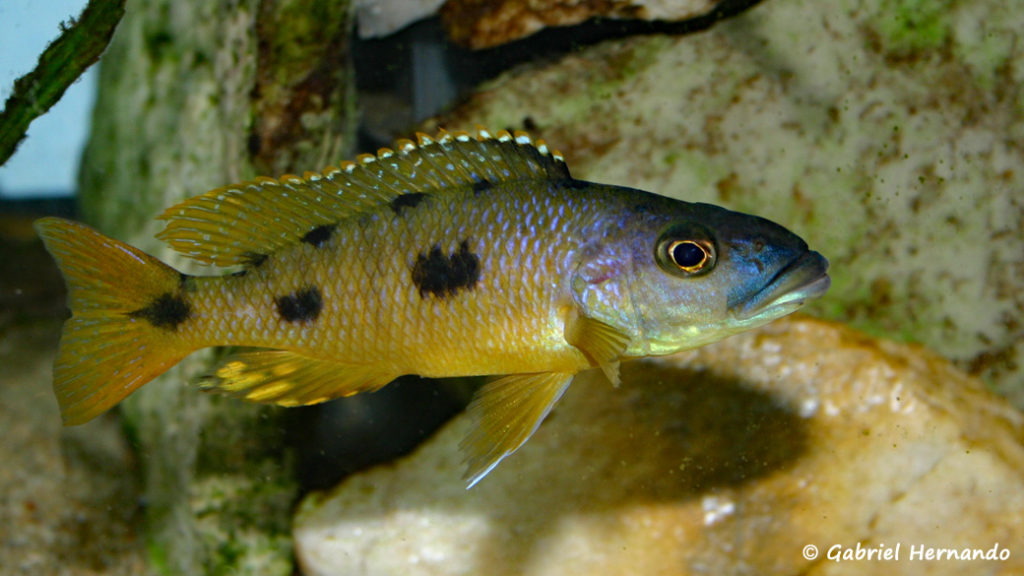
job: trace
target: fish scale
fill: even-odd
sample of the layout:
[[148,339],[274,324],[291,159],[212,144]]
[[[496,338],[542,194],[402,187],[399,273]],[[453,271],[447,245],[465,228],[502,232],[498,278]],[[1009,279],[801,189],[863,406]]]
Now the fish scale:
[[[387,358],[397,365],[395,376],[407,373],[438,377],[454,373],[475,375],[501,373],[512,363],[521,370],[539,371],[555,363],[566,363],[566,370],[586,368],[586,360],[568,344],[553,350],[549,335],[558,324],[548,321],[548,309],[557,299],[571,300],[565,284],[541,280],[566,277],[559,264],[573,248],[573,239],[560,231],[528,236],[495,233],[487,219],[495,213],[481,209],[495,201],[525,208],[516,212],[506,230],[525,230],[545,221],[534,211],[559,211],[564,207],[534,202],[513,187],[495,189],[489,203],[474,210],[474,196],[465,192],[454,201],[467,206],[428,206],[402,220],[385,209],[363,224],[341,225],[321,250],[301,243],[280,252],[254,272],[236,279],[203,278],[192,299],[198,309],[182,335],[188,346],[199,347],[228,344],[290,350],[313,356],[325,356],[361,364]],[[449,253],[461,238],[473,238],[484,270],[478,286],[452,298],[420,297],[409,275],[414,256],[439,243]],[[282,293],[291,293],[306,285],[318,286],[323,293],[324,311],[315,321],[299,324],[283,321],[274,311],[273,300]],[[514,322],[501,322],[500,339],[491,339],[494,328],[484,323],[465,325],[461,320],[468,317],[505,318]],[[411,249],[373,259],[362,257],[372,246],[403,246]],[[224,310],[256,310],[257,315],[238,318],[224,315]],[[448,356],[436,355],[437,348],[467,352]],[[541,244],[560,246],[560,250],[537,251]],[[464,330],[451,329],[461,322]],[[547,306],[527,306],[546,301]],[[270,325],[270,333],[259,330]]]
[[398,141],[395,146],[316,173],[257,179],[213,190],[165,210],[159,239],[198,262],[236,269],[224,275],[186,276],[147,255],[80,224],[56,218],[41,219],[36,227],[66,278],[72,317],[65,323],[54,371],[54,388],[66,425],[89,421],[196,349],[212,346],[238,346],[197,382],[201,387],[253,401],[291,406],[315,403],[380,388],[404,373],[435,377],[492,375],[467,408],[475,424],[463,442],[470,487],[529,439],[578,372],[598,367],[617,385],[619,361],[696,347],[788,314],[828,289],[827,261],[791,232],[766,220],[703,204],[692,204],[633,189],[573,180],[560,154],[520,133],[477,131]]

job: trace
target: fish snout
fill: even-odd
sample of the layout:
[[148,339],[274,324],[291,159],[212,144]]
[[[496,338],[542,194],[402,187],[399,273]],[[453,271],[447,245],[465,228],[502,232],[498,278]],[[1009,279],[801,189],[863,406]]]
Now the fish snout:
[[795,311],[808,301],[821,297],[830,288],[831,280],[827,273],[829,264],[826,258],[816,251],[805,251],[783,267],[760,289],[734,309],[735,318],[746,321],[761,317],[767,320],[777,318]]

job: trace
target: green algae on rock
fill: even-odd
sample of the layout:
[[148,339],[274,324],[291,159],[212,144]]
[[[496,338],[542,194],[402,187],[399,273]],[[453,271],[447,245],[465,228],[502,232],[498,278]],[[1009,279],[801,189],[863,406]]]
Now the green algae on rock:
[[[132,1],[101,63],[97,101],[80,177],[82,218],[119,238],[132,240],[168,262],[183,263],[152,237],[158,228],[152,218],[163,206],[255,173],[255,164],[275,170],[300,171],[317,158],[334,157],[354,132],[350,95],[351,67],[339,50],[349,19],[348,2],[317,3],[320,10],[332,10],[329,22],[322,12],[306,10],[311,1]],[[146,519],[146,537],[151,568],[165,574],[225,573],[242,574],[289,574],[292,570],[291,548],[285,530],[297,489],[281,440],[263,452],[249,451],[262,426],[275,424],[276,413],[252,406],[235,411],[182,384],[206,369],[209,356],[194,355],[168,377],[124,405],[124,423],[141,456]],[[252,457],[227,468],[208,465],[232,450]],[[214,441],[230,439],[224,429],[243,431],[243,443],[227,447]],[[291,17],[299,18],[295,29],[309,31],[300,38],[286,34]],[[274,55],[260,54],[260,44],[280,49]],[[244,503],[260,522],[238,513]],[[283,46],[293,40],[302,46]],[[262,149],[265,142],[277,148]]]

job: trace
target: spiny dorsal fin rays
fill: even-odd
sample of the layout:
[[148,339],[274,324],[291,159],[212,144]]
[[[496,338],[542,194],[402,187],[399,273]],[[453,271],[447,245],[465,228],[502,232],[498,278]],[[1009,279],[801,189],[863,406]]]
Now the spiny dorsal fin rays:
[[560,154],[550,150],[542,140],[534,142],[526,133],[501,131],[494,135],[479,128],[475,135],[462,132],[442,132],[435,138],[417,133],[418,144],[408,140],[398,140],[393,149],[383,148],[375,155],[363,155],[317,174],[308,172],[302,176],[286,175],[278,179],[264,177],[214,190],[170,208],[158,217],[168,224],[157,236],[176,250],[200,262],[222,266],[245,264],[255,255],[268,255],[288,245],[297,243],[315,227],[336,223],[387,204],[399,195],[411,193],[442,193],[484,181],[496,182],[529,179],[569,179],[569,173]]
[[295,194],[292,190],[295,184],[268,179],[260,179],[237,186],[219,189],[194,198],[163,213],[160,218],[168,220],[167,227],[156,236],[165,241],[176,250],[201,262],[225,266],[244,263],[252,254],[268,254],[292,242],[295,235],[307,232],[309,228],[337,221],[337,207],[329,205],[333,195],[321,194]]

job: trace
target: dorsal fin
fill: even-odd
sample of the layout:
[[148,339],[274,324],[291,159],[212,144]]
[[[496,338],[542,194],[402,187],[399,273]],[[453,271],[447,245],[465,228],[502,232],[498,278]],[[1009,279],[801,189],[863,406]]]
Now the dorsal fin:
[[416,144],[409,140],[397,140],[393,149],[383,148],[375,155],[365,154],[319,173],[306,172],[302,177],[287,175],[275,180],[265,177],[216,189],[167,209],[159,218],[167,221],[167,226],[157,236],[177,251],[203,263],[227,266],[250,263],[256,257],[268,255],[288,245],[296,243],[317,227],[334,224],[360,213],[377,208],[406,193],[437,193],[485,182],[493,183],[525,179],[569,179],[569,172],[560,153],[550,150],[542,140],[534,142],[526,133],[501,131],[494,135],[480,128],[475,134],[442,131],[434,138],[418,133]]

